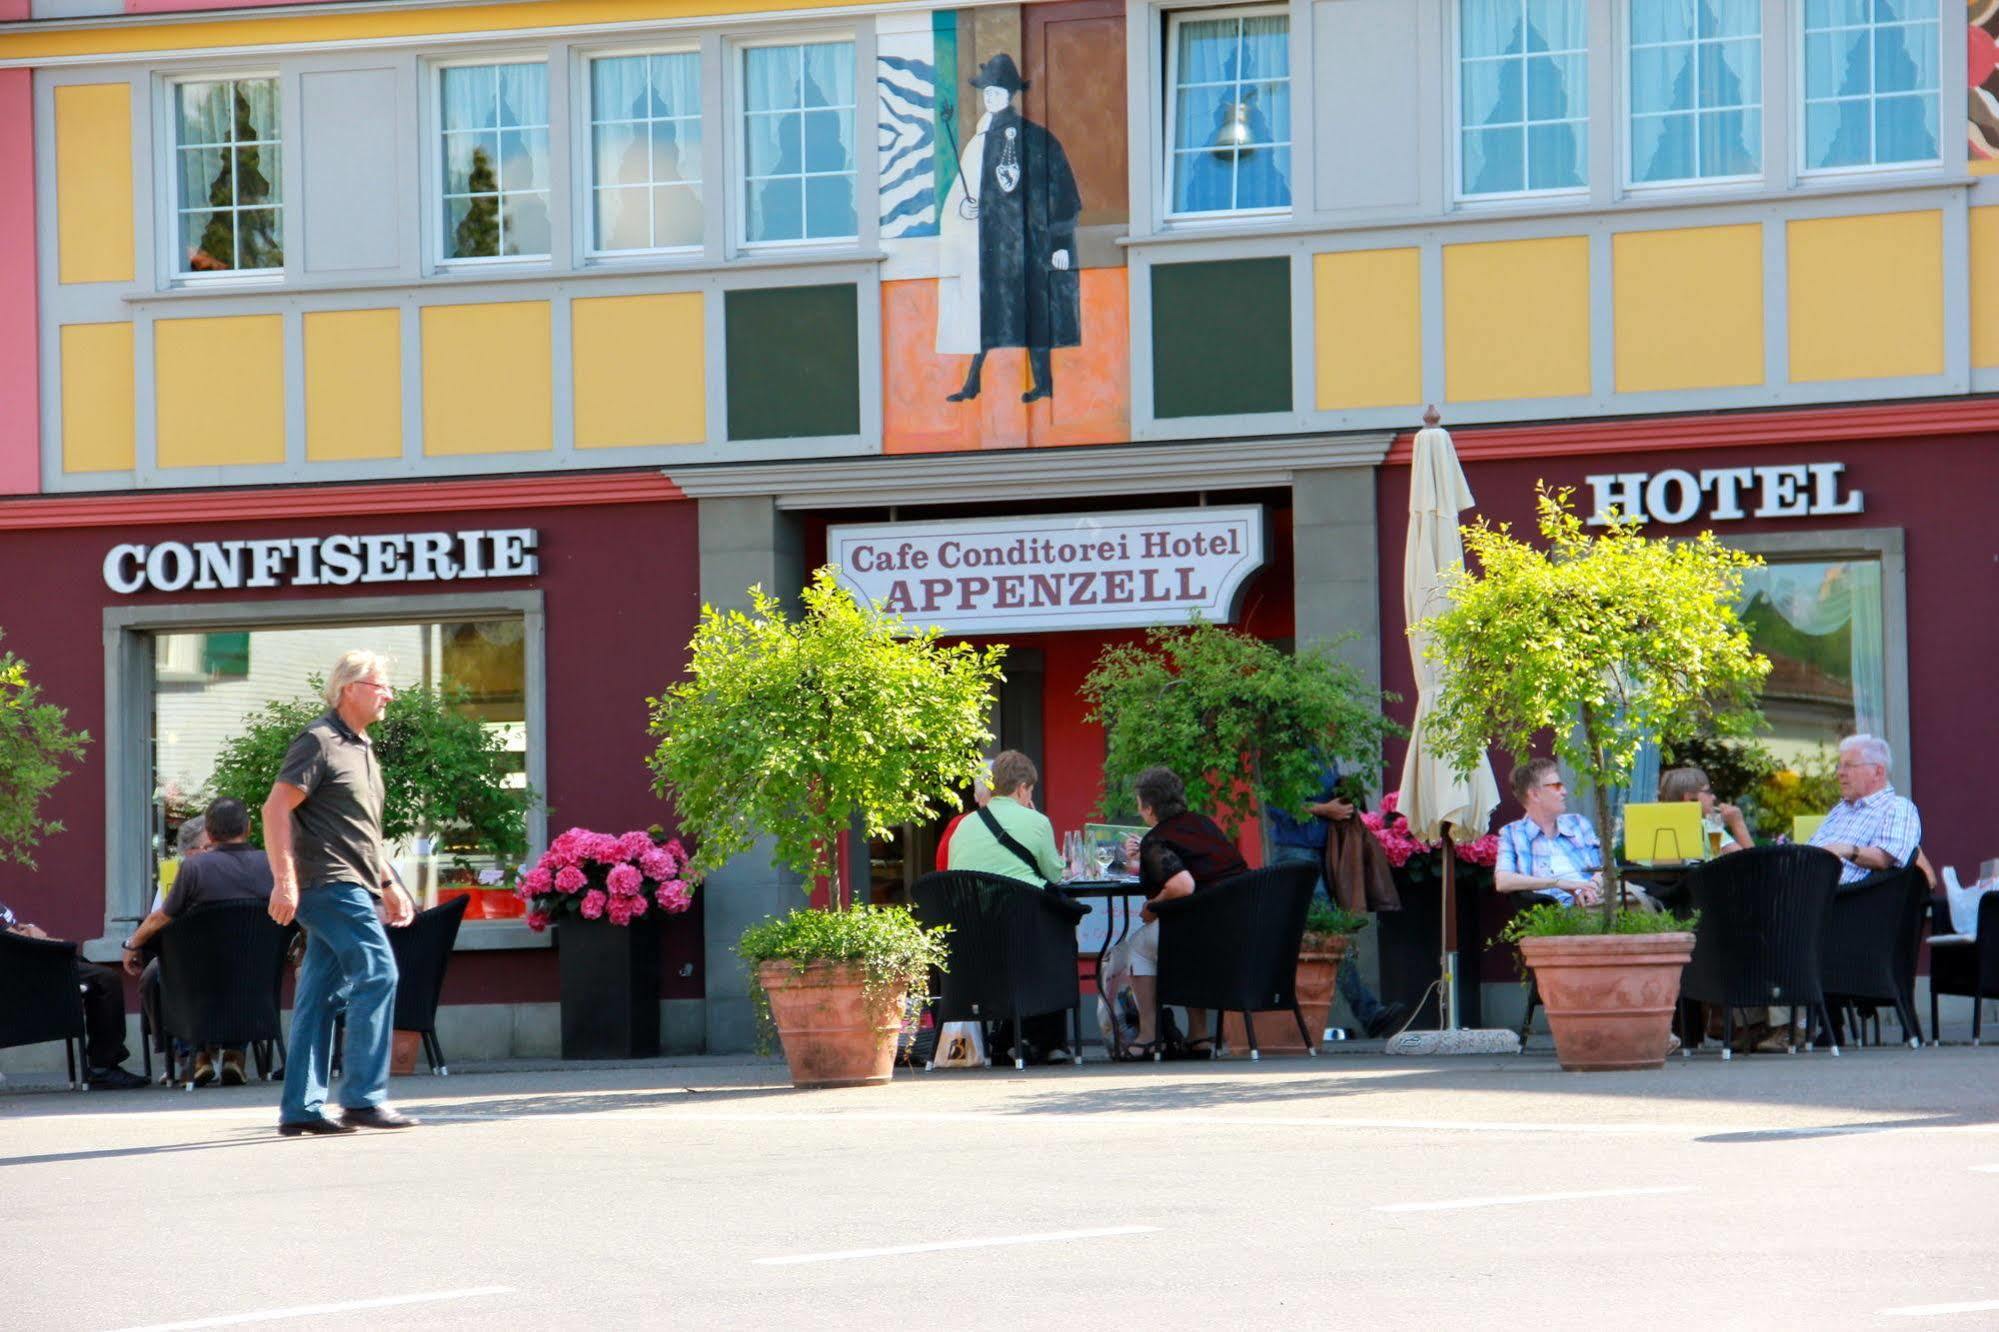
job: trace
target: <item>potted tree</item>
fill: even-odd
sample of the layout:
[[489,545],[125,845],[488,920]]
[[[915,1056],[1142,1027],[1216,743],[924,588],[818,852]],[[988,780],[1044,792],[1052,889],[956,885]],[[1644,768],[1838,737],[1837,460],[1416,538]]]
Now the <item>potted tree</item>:
[[1688,921],[1624,909],[1615,847],[1609,847],[1610,789],[1625,782],[1640,745],[1663,734],[1687,734],[1700,722],[1722,735],[1747,732],[1755,723],[1754,691],[1768,670],[1733,611],[1744,572],[1759,562],[1702,534],[1690,542],[1646,539],[1638,522],[1613,514],[1601,533],[1592,535],[1569,505],[1569,491],[1537,494],[1538,526],[1545,550],[1481,521],[1463,532],[1478,572],[1458,571],[1449,578],[1450,608],[1410,629],[1430,635],[1427,654],[1446,669],[1427,735],[1462,773],[1469,773],[1491,743],[1524,755],[1540,734],[1551,734],[1558,757],[1591,788],[1596,826],[1607,838],[1601,907],[1538,906],[1515,917],[1502,937],[1519,942],[1524,963],[1536,974],[1562,1066],[1573,1071],[1657,1067],[1663,1062],[1682,968],[1691,956],[1693,938]]
[[39,688],[30,681],[26,663],[9,651],[0,653],[0,862],[12,861],[33,868],[33,850],[43,836],[63,831],[62,823],[42,817],[40,802],[81,756],[90,736],[67,729],[65,709],[41,701]]
[[752,587],[750,613],[703,608],[686,677],[649,703],[657,790],[673,799],[682,829],[697,843],[692,868],[701,875],[750,848],[760,835],[773,837],[776,861],[804,875],[808,893],[823,892],[825,906],[766,920],[745,932],[740,947],[761,1010],[772,1014],[796,1086],[842,1086],[888,1080],[907,994],[920,992],[945,957],[940,931],[923,931],[906,908],[857,902],[838,862],[842,832],[880,838],[904,822],[935,819],[982,768],[988,702],[1004,649],[940,644],[936,630],[913,630],[877,607],[856,602],[827,567],[817,571],[802,595],[802,613],[792,619],[773,595]]

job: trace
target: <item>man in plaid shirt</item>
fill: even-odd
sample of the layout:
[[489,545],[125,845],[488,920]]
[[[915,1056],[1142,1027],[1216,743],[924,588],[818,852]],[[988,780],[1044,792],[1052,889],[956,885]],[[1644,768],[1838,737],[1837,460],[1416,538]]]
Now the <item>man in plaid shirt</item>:
[[1598,836],[1587,818],[1566,810],[1566,788],[1556,762],[1542,757],[1517,766],[1511,775],[1510,786],[1526,815],[1500,829],[1494,885],[1498,892],[1542,892],[1565,904],[1595,905],[1602,900],[1602,852]]
[[1854,735],[1840,743],[1837,779],[1842,798],[1812,837],[1811,844],[1833,852],[1845,861],[1839,882],[1853,884],[1875,872],[1905,866],[1913,859],[1921,839],[1921,820],[1913,803],[1895,793],[1887,774],[1893,757],[1886,741],[1867,735]]

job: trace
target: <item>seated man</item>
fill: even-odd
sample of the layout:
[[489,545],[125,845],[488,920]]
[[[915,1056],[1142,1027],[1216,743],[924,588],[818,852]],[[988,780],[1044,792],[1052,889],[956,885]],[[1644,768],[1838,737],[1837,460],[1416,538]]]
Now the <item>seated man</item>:
[[[266,852],[248,844],[249,821],[246,808],[240,800],[225,798],[214,802],[202,821],[210,847],[205,853],[184,860],[163,905],[148,916],[125,942],[123,965],[128,974],[140,974],[146,944],[162,929],[194,907],[221,902],[248,900],[268,902],[273,889],[273,878]],[[219,1052],[205,1048],[196,1053],[192,1082],[205,1087],[219,1075],[224,1086],[244,1084],[244,1049],[236,1047]],[[156,1031],[159,1023],[159,961],[145,962],[140,994]]]
[[970,870],[1013,878],[1037,886],[1062,880],[1065,872],[1050,820],[1033,808],[1033,793],[1039,774],[1033,762],[1022,752],[1007,750],[994,757],[991,769],[991,795],[986,803],[958,823],[950,835],[946,851],[949,870]]
[[[145,1087],[146,1079],[121,1067],[129,1052],[124,1042],[126,1023],[123,983],[114,969],[77,961],[77,981],[82,990],[86,1023],[86,1075],[90,1087],[121,1090]],[[0,929],[35,939],[49,939],[49,935],[36,925],[19,920],[4,902],[0,902]]]
[[1525,811],[1524,817],[1501,828],[1493,883],[1498,892],[1542,892],[1566,905],[1596,905],[1602,901],[1602,850],[1597,834],[1586,817],[1566,812],[1566,787],[1555,760],[1540,757],[1515,767],[1509,781],[1513,793]]
[[1916,854],[1921,840],[1921,818],[1912,802],[1896,793],[1887,776],[1893,755],[1886,741],[1867,735],[1856,735],[1841,741],[1836,776],[1842,800],[1831,809],[1809,843],[1830,851],[1845,861],[1839,883],[1856,883],[1873,873],[1905,867]]

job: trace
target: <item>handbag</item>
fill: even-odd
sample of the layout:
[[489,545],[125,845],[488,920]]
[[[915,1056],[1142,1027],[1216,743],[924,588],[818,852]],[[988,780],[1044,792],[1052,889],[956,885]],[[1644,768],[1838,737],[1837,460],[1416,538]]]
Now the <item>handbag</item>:
[[983,1038],[979,1023],[971,1021],[952,1021],[944,1024],[938,1034],[936,1047],[932,1067],[985,1067],[986,1061]]

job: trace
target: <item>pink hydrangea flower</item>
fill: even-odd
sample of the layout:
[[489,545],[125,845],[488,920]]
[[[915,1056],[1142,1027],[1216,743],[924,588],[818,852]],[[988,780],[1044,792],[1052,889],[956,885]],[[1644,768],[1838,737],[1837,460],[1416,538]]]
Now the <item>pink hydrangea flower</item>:
[[520,891],[527,896],[545,894],[551,891],[554,885],[554,874],[546,867],[537,867],[523,876],[520,885]]
[[587,879],[582,870],[574,865],[566,865],[555,874],[554,879],[555,888],[565,893],[573,894],[586,886]]
[[671,913],[679,913],[688,910],[692,901],[692,893],[688,884],[681,880],[671,880],[662,884],[655,894],[655,899],[662,910]]
[[644,880],[639,870],[631,864],[621,863],[611,868],[607,876],[607,884],[613,897],[629,897],[641,894],[643,890]]
[[633,830],[625,833],[618,840],[620,858],[625,860],[636,861],[654,848],[654,844],[649,834],[643,831]]
[[633,915],[632,902],[636,899],[619,897],[610,898],[607,910],[610,921],[617,926],[628,926]]
[[650,903],[641,891],[627,898],[616,899],[625,903],[629,910],[629,915],[634,918],[645,915],[649,909]]
[[584,895],[580,908],[581,915],[587,919],[599,919],[605,914],[606,908],[611,899],[603,890],[593,889]]
[[638,858],[638,864],[646,878],[662,883],[672,878],[679,864],[672,854],[664,848],[655,846]]
[[1495,867],[1500,839],[1494,834],[1488,834],[1472,841],[1455,844],[1455,853],[1460,862],[1487,867]]
[[544,932],[549,927],[550,917],[546,912],[530,911],[525,915],[525,923],[530,930],[536,932]]
[[609,834],[585,834],[584,851],[586,858],[605,865],[615,864],[623,859],[618,838]]

